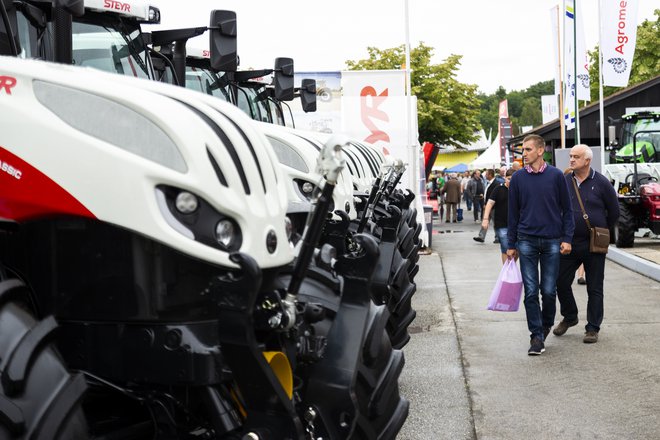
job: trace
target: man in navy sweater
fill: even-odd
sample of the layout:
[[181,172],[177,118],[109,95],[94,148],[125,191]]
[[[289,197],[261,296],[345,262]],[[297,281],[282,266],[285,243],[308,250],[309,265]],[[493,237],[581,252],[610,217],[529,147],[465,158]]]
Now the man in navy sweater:
[[[556,308],[556,284],[560,262],[560,254],[569,254],[571,250],[571,242],[575,226],[567,184],[562,171],[544,162],[545,141],[539,135],[528,135],[523,141],[522,149],[525,167],[513,174],[509,188],[508,223],[508,244],[507,257],[512,258],[519,256],[525,294],[524,301],[530,338],[529,355],[539,355],[545,351],[544,341],[554,323]],[[539,300],[539,289],[542,297],[542,308]],[[540,264],[540,284],[539,281],[539,262]]]
[[557,285],[557,294],[563,319],[553,331],[556,336],[561,336],[572,326],[578,324],[578,310],[571,286],[576,269],[584,262],[588,298],[587,307],[587,321],[583,343],[594,343],[598,341],[598,334],[603,318],[603,283],[606,254],[589,252],[589,231],[577,197],[573,180],[576,184],[591,226],[613,229],[619,217],[619,207],[616,192],[608,179],[590,167],[593,153],[588,146],[581,144],[570,149],[569,166],[573,172],[565,175],[573,207],[575,230],[572,243],[573,249],[570,255],[561,255]]

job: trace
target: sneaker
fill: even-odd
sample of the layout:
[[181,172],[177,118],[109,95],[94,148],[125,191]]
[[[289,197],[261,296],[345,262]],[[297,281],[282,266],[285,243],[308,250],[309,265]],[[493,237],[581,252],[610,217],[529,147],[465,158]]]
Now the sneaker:
[[533,338],[532,338],[530,343],[530,347],[528,351],[528,355],[533,356],[537,356],[544,352],[545,350],[544,343],[540,339],[540,338],[535,337]]
[[588,344],[595,343],[598,341],[598,332],[594,331],[587,331],[583,339],[583,342]]
[[586,285],[586,281],[584,277],[579,277],[577,281],[578,284],[581,285]]
[[550,332],[550,331],[552,327],[545,327],[543,328],[544,340],[547,340],[547,337]]
[[552,333],[557,336],[561,336],[561,335],[565,334],[568,329],[569,328],[578,324],[578,319],[576,319],[572,321],[568,321],[564,318],[555,328]]
[[478,241],[476,242],[484,243],[484,238],[483,238],[479,236],[475,237],[473,237],[473,240]]

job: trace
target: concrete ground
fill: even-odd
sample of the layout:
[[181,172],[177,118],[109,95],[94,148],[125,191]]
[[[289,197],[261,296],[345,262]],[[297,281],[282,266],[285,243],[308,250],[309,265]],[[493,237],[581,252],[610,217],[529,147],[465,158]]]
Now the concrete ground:
[[501,265],[499,246],[492,243],[493,235],[490,230],[484,245],[471,240],[480,226],[472,220],[472,213],[467,211],[468,217],[460,224],[435,223],[431,254],[420,256],[420,270],[416,278],[417,290],[412,302],[418,316],[411,326],[412,339],[405,348],[406,366],[400,379],[401,393],[411,401],[410,415],[398,438],[406,440],[464,439],[660,439],[660,347],[657,336],[660,332],[660,283],[607,259],[605,280],[605,316],[598,343],[589,345],[582,342],[586,320],[586,288],[575,283],[573,287],[580,311],[580,323],[561,337],[549,334],[545,353],[537,357],[528,357],[529,338],[523,305],[517,313],[493,312],[485,309]]

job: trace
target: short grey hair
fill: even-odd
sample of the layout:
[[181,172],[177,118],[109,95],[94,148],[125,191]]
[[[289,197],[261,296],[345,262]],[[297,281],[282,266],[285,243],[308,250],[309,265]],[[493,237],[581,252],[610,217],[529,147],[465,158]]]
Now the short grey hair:
[[574,148],[579,147],[584,151],[585,160],[586,159],[593,160],[593,152],[591,148],[588,145],[584,144],[577,144],[579,145],[575,145]]

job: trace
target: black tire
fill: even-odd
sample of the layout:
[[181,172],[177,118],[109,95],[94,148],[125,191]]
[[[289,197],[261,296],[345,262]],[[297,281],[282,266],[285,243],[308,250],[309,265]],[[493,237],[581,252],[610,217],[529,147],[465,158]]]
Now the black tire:
[[616,246],[619,248],[629,248],[634,246],[634,235],[636,228],[636,220],[631,208],[626,203],[619,203],[620,212],[620,216],[618,221],[617,230]]
[[49,341],[57,325],[54,318],[50,317],[37,322],[29,311],[19,305],[17,293],[27,290],[22,282],[17,280],[0,281],[0,371],[2,371],[2,385],[0,395],[0,439],[49,439],[74,440],[90,438],[80,403],[86,388],[86,381],[81,374],[70,374],[53,345]]
[[395,439],[407,417],[409,408],[409,402],[400,396],[398,380],[405,362],[403,352],[392,348],[386,327],[389,317],[389,312],[385,306],[371,305],[368,321],[368,327],[363,345],[362,362],[358,368],[356,386],[356,396],[359,407],[359,414],[352,439],[367,440],[377,439],[382,440]]

